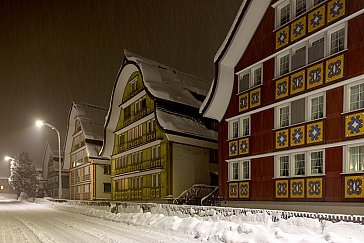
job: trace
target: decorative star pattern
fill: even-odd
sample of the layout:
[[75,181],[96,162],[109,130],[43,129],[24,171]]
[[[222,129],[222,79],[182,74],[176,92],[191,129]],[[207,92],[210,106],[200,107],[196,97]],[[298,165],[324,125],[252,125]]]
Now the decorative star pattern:
[[283,45],[285,42],[288,35],[287,34],[285,31],[281,31],[279,34],[279,36],[277,40],[280,45]]
[[248,150],[248,145],[246,140],[242,140],[240,146],[240,150],[242,153],[246,153]]
[[295,25],[293,33],[295,36],[295,37],[299,37],[302,33],[302,31],[304,28],[304,24],[301,22],[299,22]]
[[319,180],[315,180],[317,181],[309,181],[308,184],[308,194],[312,196],[314,195],[317,196],[321,195],[321,181]]
[[232,143],[230,146],[230,154],[232,155],[236,155],[237,151],[237,148],[236,143]]
[[351,134],[355,134],[360,132],[360,130],[363,126],[363,118],[362,120],[360,116],[352,116],[350,120],[348,124],[347,123],[348,127],[348,131],[349,130]]
[[277,138],[277,142],[279,145],[281,147],[285,145],[287,141],[287,136],[285,132],[279,132],[279,134]]
[[336,60],[338,61],[333,62],[328,65],[328,76],[330,79],[335,76],[337,76],[341,74],[341,60]]
[[316,124],[310,127],[312,128],[309,131],[309,136],[311,140],[311,141],[315,141],[319,139],[321,134],[321,127],[320,129],[319,125]]
[[362,191],[362,179],[360,178],[356,178],[358,179],[349,179],[347,182],[347,194],[350,195],[361,195]]
[[311,25],[314,27],[316,27],[320,25],[320,21],[323,19],[323,16],[321,12],[319,11],[318,11],[313,14],[313,18],[311,20]]
[[333,18],[339,15],[340,15],[340,10],[343,9],[344,4],[339,0],[337,0],[337,1],[333,3],[331,10],[330,8],[330,13]]
[[294,144],[298,144],[301,143],[303,137],[303,133],[301,129],[302,128],[297,128],[295,129],[294,130],[294,131],[292,135],[292,138],[294,142]]

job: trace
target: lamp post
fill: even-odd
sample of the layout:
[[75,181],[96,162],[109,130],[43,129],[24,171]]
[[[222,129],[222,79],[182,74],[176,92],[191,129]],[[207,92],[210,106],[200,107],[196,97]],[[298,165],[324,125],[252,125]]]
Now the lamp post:
[[57,128],[52,125],[42,121],[38,120],[37,122],[36,120],[36,126],[41,127],[45,125],[46,126],[50,127],[51,129],[56,131],[58,138],[58,142],[59,160],[59,179],[58,198],[61,199],[62,195],[62,186],[61,167],[61,147],[60,134]]

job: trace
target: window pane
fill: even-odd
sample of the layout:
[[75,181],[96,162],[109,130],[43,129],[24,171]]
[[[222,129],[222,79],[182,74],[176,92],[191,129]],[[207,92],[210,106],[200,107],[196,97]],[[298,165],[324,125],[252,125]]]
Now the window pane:
[[280,169],[279,176],[289,176],[289,156],[284,156],[280,157]]
[[241,164],[243,164],[243,172],[242,170],[243,178],[241,179],[249,179],[249,161],[245,161]]
[[287,5],[282,8],[281,7],[280,16],[280,24],[282,25],[288,22],[289,22],[290,18],[290,4],[287,4]]
[[320,97],[316,97],[312,99],[311,100],[311,120],[313,120],[323,118],[324,98],[323,96],[318,96]]
[[233,128],[232,133],[232,137],[234,138],[238,138],[238,121],[234,121],[232,124],[232,130]]
[[238,168],[238,163],[233,163],[232,166],[232,180],[237,180],[239,179]]
[[285,74],[289,72],[289,54],[287,54],[287,55],[280,58],[280,70],[279,72],[280,76]]
[[295,156],[294,154],[295,164],[295,175],[305,175],[305,154],[296,154]]
[[242,130],[243,136],[246,136],[250,134],[249,124],[249,120],[251,119],[248,118],[246,118],[242,120]]
[[255,69],[254,72],[254,77],[252,87],[253,85],[253,87],[258,85],[261,84],[261,68],[257,68],[259,69]]
[[289,106],[286,106],[279,109],[279,123],[280,127],[284,127],[289,125]]
[[323,152],[321,151],[319,152],[312,152],[311,155],[311,174],[322,174],[323,172]]
[[364,157],[364,146],[356,146],[358,147],[353,147],[349,148],[349,171],[355,172],[358,171],[362,171],[364,168],[363,169]]
[[298,16],[306,11],[306,0],[296,0],[296,16]]
[[343,50],[344,50],[345,33],[345,29],[344,28],[332,33],[331,34],[331,39],[330,43],[331,45],[330,54],[334,54]]
[[353,110],[360,109],[364,108],[364,84],[359,84],[361,85],[352,86],[350,89],[350,110]]
[[248,89],[249,89],[249,83],[250,77],[249,73],[244,73],[246,74],[240,74],[239,77],[239,93],[244,91]]

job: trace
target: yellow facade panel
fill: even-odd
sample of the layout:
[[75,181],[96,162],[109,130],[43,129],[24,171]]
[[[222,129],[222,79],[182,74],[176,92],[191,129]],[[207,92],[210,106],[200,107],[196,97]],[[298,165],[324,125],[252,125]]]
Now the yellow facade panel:
[[290,181],[290,198],[304,198],[305,196],[305,186],[304,179],[293,179],[291,180]]
[[282,48],[282,47],[286,46],[289,42],[289,26],[287,26],[281,29],[276,32],[276,49]]
[[288,180],[277,180],[275,183],[275,189],[276,187],[275,194],[276,198],[288,198],[289,192],[289,187]]
[[322,198],[323,184],[322,185],[323,181],[322,178],[307,178],[306,183],[307,193],[306,191],[307,198]]
[[290,145],[293,146],[297,146],[304,145],[305,143],[305,127],[303,124],[302,126],[294,127],[290,129]]

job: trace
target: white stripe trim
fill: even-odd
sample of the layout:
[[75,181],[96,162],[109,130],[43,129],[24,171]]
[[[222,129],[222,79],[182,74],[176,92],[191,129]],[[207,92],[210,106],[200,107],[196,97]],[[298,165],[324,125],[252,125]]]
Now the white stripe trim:
[[139,176],[143,176],[153,174],[160,173],[164,170],[162,169],[155,169],[151,170],[145,171],[140,172],[140,171],[133,172],[126,174],[115,176],[113,178],[114,180],[123,179]]
[[124,103],[119,106],[123,109],[124,109],[136,101],[141,98],[145,95],[146,95],[146,91],[144,90],[140,92],[135,96],[130,99]]
[[322,33],[341,24],[358,16],[364,13],[364,9],[362,9],[358,11],[335,23],[330,25],[319,31],[314,33],[314,34],[308,36],[301,40],[297,42],[292,45],[290,45],[287,47],[257,62],[235,73],[237,75],[250,69],[255,66],[274,58],[282,53],[287,51],[294,47],[299,45],[304,42],[305,42],[310,39],[321,34]]
[[302,152],[321,150],[329,148],[338,147],[357,144],[364,143],[364,138],[360,139],[347,141],[344,141],[335,143],[325,144],[315,146],[311,146],[297,149],[285,150],[274,152],[256,155],[245,157],[230,159],[224,161],[229,162],[233,162],[245,160],[249,160],[258,158],[262,158],[275,156],[280,155],[290,154]]
[[225,121],[229,122],[229,121],[237,119],[263,111],[291,102],[303,98],[323,92],[343,86],[344,86],[350,83],[358,81],[362,79],[364,79],[364,74],[357,76],[350,79],[345,80],[322,88],[313,90],[313,91],[302,94],[282,101],[265,106],[261,108],[232,117],[225,120]]
[[130,150],[120,153],[117,154],[112,156],[111,158],[113,159],[118,158],[122,156],[124,156],[132,153],[137,152],[150,147],[161,144],[162,140],[157,140],[155,141],[154,141],[150,143],[145,144],[143,145]]
[[141,119],[136,121],[137,122],[132,123],[129,125],[117,131],[115,131],[115,134],[120,135],[120,134],[129,130],[149,120],[155,117],[155,115],[153,111],[152,113],[145,117]]

